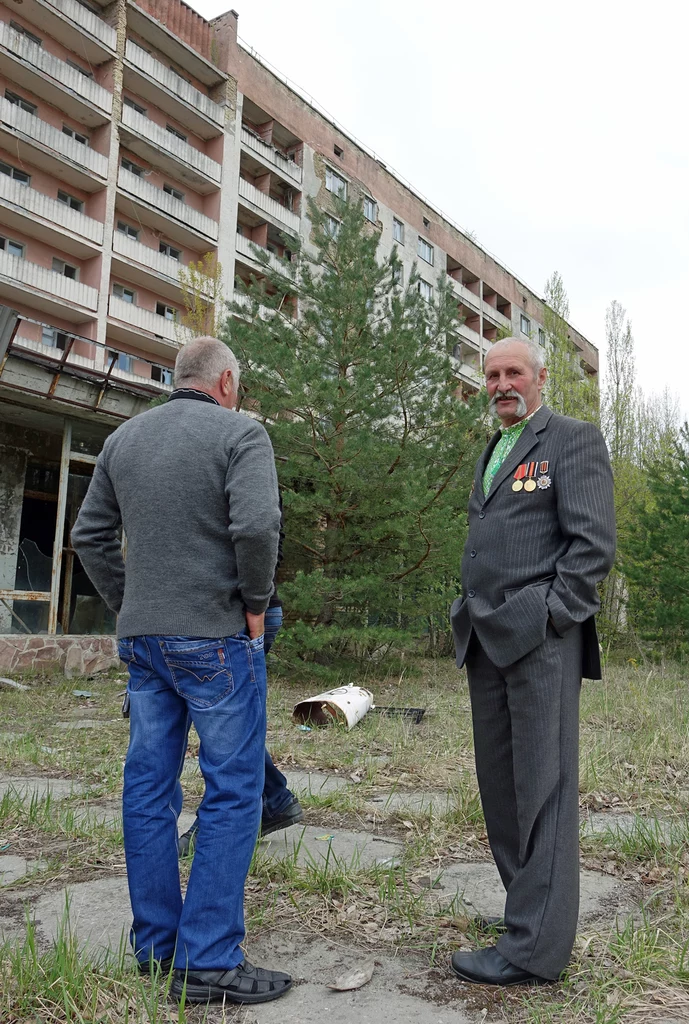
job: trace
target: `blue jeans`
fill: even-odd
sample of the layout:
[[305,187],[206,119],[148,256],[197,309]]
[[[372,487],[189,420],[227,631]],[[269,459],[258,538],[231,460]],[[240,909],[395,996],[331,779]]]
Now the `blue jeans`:
[[[267,748],[265,752],[265,780],[263,794],[263,812],[269,816],[275,816],[285,809],[293,799],[293,795],[288,788],[286,778],[275,765]],[[264,650],[267,655],[282,624],[283,615],[281,606],[274,606],[267,609],[265,615]]]
[[[254,640],[241,634],[216,640],[152,635],[119,640],[119,656],[129,666],[130,738],[124,773],[123,814],[126,865],[133,916],[131,939],[137,960],[162,959],[175,955],[175,968],[231,969],[244,960],[240,945],[245,935],[243,909],[244,887],[260,823],[264,774],[266,674],[262,637]],[[201,824],[186,896],[182,903],[177,852],[177,820],[182,804],[180,778],[191,721],[201,740],[199,761],[206,789],[198,812]]]

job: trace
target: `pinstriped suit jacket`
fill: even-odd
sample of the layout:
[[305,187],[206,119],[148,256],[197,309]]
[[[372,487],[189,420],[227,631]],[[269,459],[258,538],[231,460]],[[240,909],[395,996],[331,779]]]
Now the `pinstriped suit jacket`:
[[[469,532],[462,563],[462,596],[452,605],[451,616],[458,666],[464,663],[472,627],[489,659],[499,668],[515,663],[545,640],[548,618],[561,636],[577,623],[584,623],[584,648],[582,676],[600,679],[600,658],[594,616],[599,606],[596,585],[609,573],[615,555],[615,523],[612,475],[605,442],[599,430],[591,424],[562,416],[543,406],[531,418],[497,474],[487,496],[483,494],[482,475],[501,432],[495,434],[477,464],[473,489],[469,504]],[[514,474],[521,463],[547,461],[551,486],[544,489],[513,491]]]

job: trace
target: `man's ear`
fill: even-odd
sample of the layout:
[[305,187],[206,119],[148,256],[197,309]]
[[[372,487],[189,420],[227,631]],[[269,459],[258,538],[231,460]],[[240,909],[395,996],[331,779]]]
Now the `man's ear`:
[[223,371],[220,382],[223,395],[229,395],[232,391],[234,387],[233,379],[231,370],[229,369]]
[[542,367],[539,371],[537,379],[539,389],[543,388],[545,384],[547,379],[548,373],[547,367]]

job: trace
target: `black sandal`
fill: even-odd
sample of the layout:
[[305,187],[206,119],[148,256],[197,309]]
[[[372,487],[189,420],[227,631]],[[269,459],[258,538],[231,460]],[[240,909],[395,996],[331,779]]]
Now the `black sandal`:
[[291,975],[254,966],[246,960],[231,970],[175,970],[169,994],[180,1002],[183,994],[187,1002],[196,1003],[225,1000],[232,1003],[243,1004],[261,1003],[277,999],[286,993],[292,986]]

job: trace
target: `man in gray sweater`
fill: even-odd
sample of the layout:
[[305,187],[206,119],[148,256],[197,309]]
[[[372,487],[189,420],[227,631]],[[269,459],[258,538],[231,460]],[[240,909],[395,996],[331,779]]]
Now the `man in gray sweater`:
[[[281,996],[291,987],[290,975],[254,967],[242,955],[244,887],[260,822],[266,724],[266,680],[262,621],[272,593],[280,525],[277,483],[272,446],[263,425],[234,411],[239,379],[237,360],[226,345],[214,338],[199,338],[181,349],[175,367],[175,389],[168,402],[123,424],[106,441],[72,534],[72,542],[88,575],[108,605],[117,612],[119,655],[129,668],[130,740],[124,772],[123,813],[126,864],[133,915],[131,942],[142,970],[149,970],[154,961],[175,969],[170,993],[194,1002],[222,999],[238,1003],[264,1002]],[[206,787],[199,813],[200,829],[186,896],[182,902],[177,855],[177,820],[183,800],[179,780],[191,721],[201,740],[199,760]],[[121,526],[128,541],[125,567],[119,534]]]

